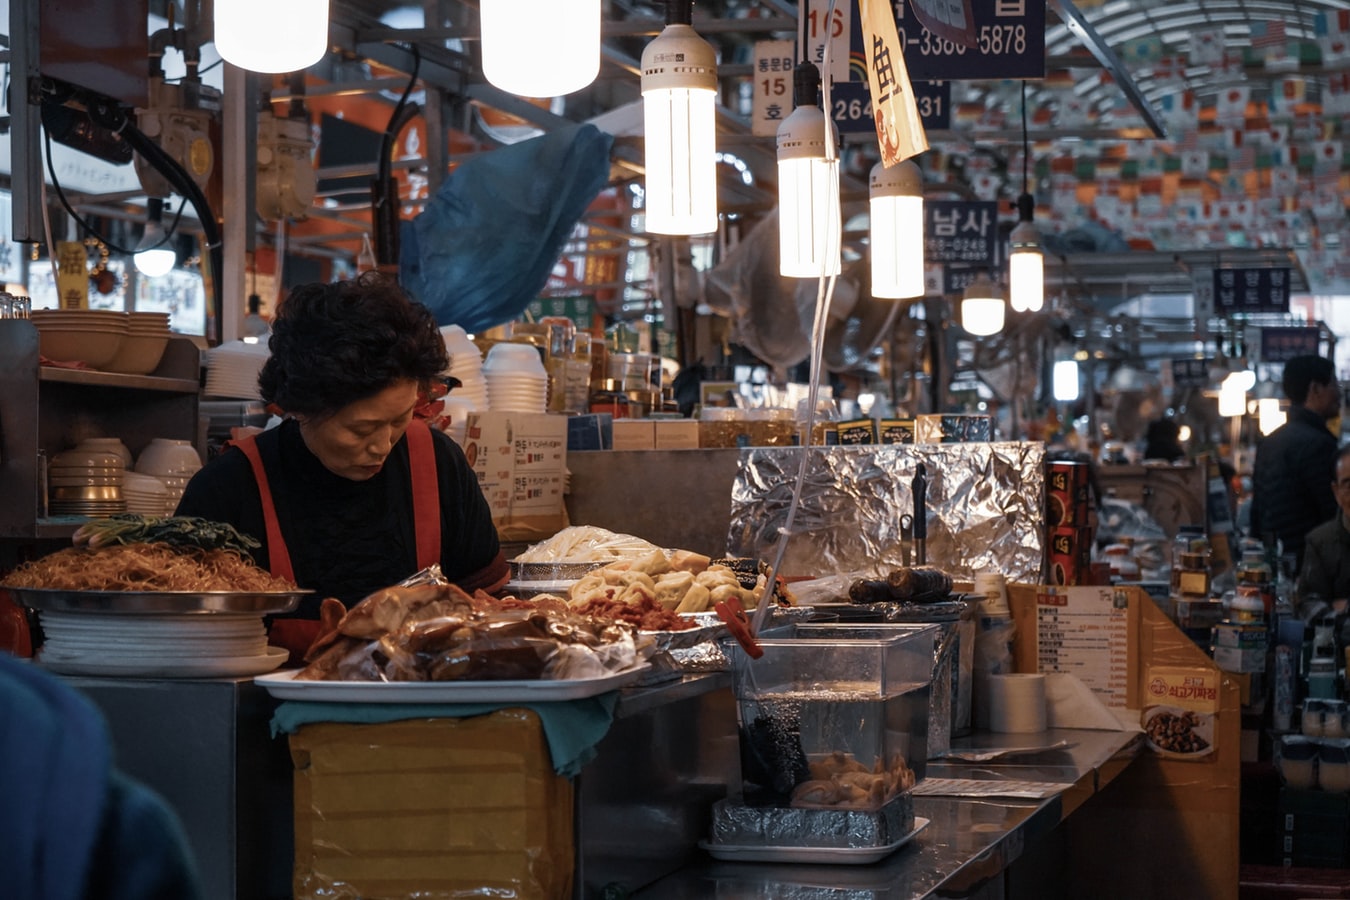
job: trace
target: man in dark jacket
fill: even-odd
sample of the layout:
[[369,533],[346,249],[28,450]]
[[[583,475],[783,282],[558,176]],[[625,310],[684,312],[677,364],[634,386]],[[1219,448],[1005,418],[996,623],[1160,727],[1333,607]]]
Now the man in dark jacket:
[[1298,583],[1298,595],[1301,601],[1313,596],[1319,597],[1328,602],[1350,598],[1350,445],[1345,445],[1337,452],[1335,464],[1335,480],[1332,486],[1339,509],[1335,517],[1311,530],[1306,536],[1304,555]]
[[1291,404],[1285,424],[1268,435],[1258,447],[1254,473],[1254,493],[1251,532],[1268,543],[1281,541],[1284,554],[1295,554],[1301,567],[1306,533],[1336,515],[1337,505],[1330,486],[1334,476],[1334,463],[1338,442],[1327,427],[1327,421],[1340,415],[1341,393],[1331,360],[1311,355],[1289,359],[1284,368],[1283,389]]

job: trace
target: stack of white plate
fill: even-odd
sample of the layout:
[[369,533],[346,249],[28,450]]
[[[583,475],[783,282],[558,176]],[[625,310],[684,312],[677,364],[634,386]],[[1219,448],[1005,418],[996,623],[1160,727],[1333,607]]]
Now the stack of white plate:
[[172,515],[191,476],[202,467],[200,456],[190,441],[164,438],[153,438],[136,460],[135,471],[142,474],[153,476],[165,486],[165,493],[162,498],[164,515]]
[[252,615],[111,615],[94,613],[43,611],[39,616],[45,640],[37,659],[47,668],[63,674],[158,677],[225,677],[261,674],[277,667],[286,657],[286,651],[268,646],[261,616]]
[[125,472],[121,458],[115,453],[98,451],[68,450],[53,456],[48,468],[49,512],[54,515],[103,516],[126,511],[126,501],[122,494],[123,477]]
[[129,470],[123,477],[122,493],[126,503],[126,512],[152,516],[161,516],[173,512],[167,509],[169,502],[169,492],[165,483],[155,476],[142,474]]
[[490,409],[494,411],[529,413],[545,413],[547,409],[548,376],[537,348],[528,344],[503,342],[495,344],[489,351],[483,365],[483,371],[486,377]]
[[451,361],[447,374],[459,380],[461,384],[450,393],[452,397],[466,401],[474,411],[486,410],[488,406],[487,384],[484,376],[482,354],[461,326],[451,325],[440,329]]
[[207,355],[207,375],[203,390],[205,396],[259,400],[258,375],[269,355],[268,344],[234,341],[211,349]]

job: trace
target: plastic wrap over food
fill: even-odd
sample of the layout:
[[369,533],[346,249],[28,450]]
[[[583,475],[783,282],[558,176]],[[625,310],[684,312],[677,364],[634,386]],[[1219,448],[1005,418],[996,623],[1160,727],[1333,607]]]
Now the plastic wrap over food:
[[879,809],[833,808],[803,808],[772,806],[749,806],[730,799],[719,800],[713,807],[711,837],[712,843],[738,846],[868,848],[887,846],[906,836],[914,827],[913,799],[910,791],[903,791]]
[[759,448],[742,452],[734,485],[727,551],[735,555],[772,559],[796,483],[800,454],[808,451],[810,457],[794,525],[780,574],[789,577],[815,577],[833,572],[856,571],[881,572],[904,564],[900,516],[913,513],[912,481],[917,463],[924,462],[927,472],[927,561],[946,570],[957,580],[972,580],[976,571],[1001,570],[1010,581],[1038,583],[1041,576],[1044,524],[1044,444],[1031,442],[888,445],[798,448]]

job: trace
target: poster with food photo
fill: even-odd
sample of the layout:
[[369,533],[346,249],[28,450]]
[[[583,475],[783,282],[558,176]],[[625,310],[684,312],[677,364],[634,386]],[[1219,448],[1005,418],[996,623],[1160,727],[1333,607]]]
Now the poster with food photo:
[[1175,759],[1205,759],[1213,755],[1221,673],[1199,669],[1160,667],[1149,667],[1145,684],[1145,702],[1141,721],[1149,748],[1160,756]]

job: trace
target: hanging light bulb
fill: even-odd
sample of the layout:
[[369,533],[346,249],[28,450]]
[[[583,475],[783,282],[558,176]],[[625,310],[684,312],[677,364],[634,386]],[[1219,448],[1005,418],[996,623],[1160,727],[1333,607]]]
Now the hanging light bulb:
[[985,336],[996,334],[1003,329],[1005,318],[1005,305],[1001,289],[988,278],[984,273],[980,273],[977,277],[965,290],[961,305],[961,323],[963,328],[972,335]]
[[263,73],[282,73],[302,70],[319,61],[328,48],[329,26],[329,0],[216,0],[214,7],[214,41],[216,50],[225,61],[240,68]]
[[173,269],[177,261],[177,255],[162,225],[163,200],[151,197],[148,202],[147,211],[147,222],[141,239],[134,255],[134,264],[139,273],[149,278],[161,277]]
[[1021,84],[1021,107],[1023,150],[1023,191],[1017,201],[1018,223],[1010,235],[1009,278],[1009,301],[1014,311],[1033,312],[1041,310],[1044,304],[1044,262],[1040,234],[1033,223],[1035,203],[1030,190],[1029,178],[1030,150],[1027,122],[1026,81]]
[[718,229],[715,144],[717,80],[715,50],[690,27],[692,0],[667,0],[667,23],[662,33],[645,47],[641,60],[644,116],[646,184],[645,189],[645,230],[651,233],[678,235],[706,234]]
[[1059,402],[1074,402],[1080,397],[1080,385],[1079,366],[1077,361],[1073,359],[1055,361],[1052,372],[1052,387],[1054,399]]
[[[483,73],[489,82],[500,89],[524,97],[554,97],[574,92],[590,84],[598,74],[600,58],[601,0],[483,0],[479,5]],[[233,0],[217,0],[217,4]]]
[[894,299],[921,297],[924,293],[924,254],[922,172],[919,166],[910,159],[887,168],[880,161],[872,168],[869,180],[872,296]]
[[1024,193],[1018,199],[1019,223],[1010,234],[1009,279],[1009,300],[1014,311],[1035,312],[1041,310],[1044,304],[1044,263],[1039,231],[1033,223],[1034,200],[1030,194]]
[[819,105],[820,73],[814,64],[804,61],[794,69],[794,109],[777,131],[777,151],[779,188],[780,274],[790,277],[814,278],[839,274],[841,268],[841,225],[838,160],[832,151],[836,132]]

